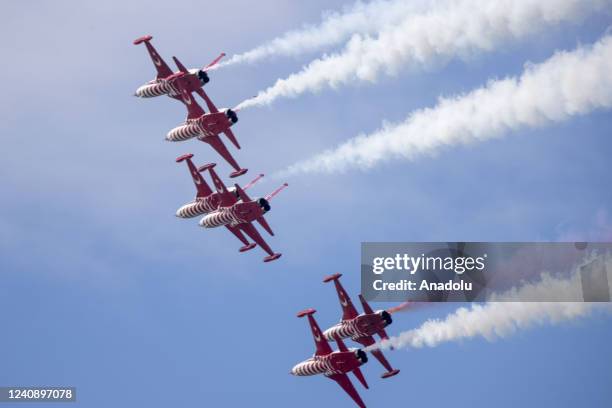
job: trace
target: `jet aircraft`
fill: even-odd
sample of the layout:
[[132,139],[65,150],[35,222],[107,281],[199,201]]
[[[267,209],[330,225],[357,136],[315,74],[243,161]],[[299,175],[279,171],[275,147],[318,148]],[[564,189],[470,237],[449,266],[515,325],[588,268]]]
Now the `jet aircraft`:
[[352,372],[362,385],[367,389],[368,385],[359,367],[368,361],[367,353],[360,349],[348,349],[339,337],[335,338],[339,351],[333,351],[327,340],[323,335],[313,315],[316,311],[313,309],[306,309],[297,314],[298,317],[302,317],[307,316],[315,343],[316,349],[314,356],[294,366],[290,373],[297,376],[308,376],[321,374],[337,382],[359,407],[364,408],[366,407],[364,403],[348,376],[348,372]]
[[172,75],[181,95],[181,99],[184,103],[187,109],[187,118],[183,124],[171,130],[166,136],[166,140],[174,142],[179,142],[194,138],[207,143],[214,149],[236,170],[230,174],[230,177],[237,177],[247,172],[247,168],[241,168],[226,147],[220,137],[221,133],[225,134],[228,139],[240,150],[240,146],[230,127],[234,125],[238,120],[237,114],[234,110],[225,108],[221,110],[218,109],[203,90],[201,94],[207,103],[210,112],[206,113],[196,101],[188,90],[184,73],[180,72]]
[[[166,95],[175,99],[180,100],[180,92],[175,82],[174,78],[170,78],[174,73],[164,61],[150,42],[153,37],[148,34],[133,41],[134,45],[138,45],[144,43],[157,72],[156,78],[139,87],[134,95],[143,98],[148,98]],[[189,92],[196,92],[200,94],[202,88],[210,79],[207,72],[211,67],[218,63],[226,54],[222,53],[205,67],[198,69],[186,69],[175,56],[174,58],[175,62],[179,68],[179,72],[186,73],[186,84]]]

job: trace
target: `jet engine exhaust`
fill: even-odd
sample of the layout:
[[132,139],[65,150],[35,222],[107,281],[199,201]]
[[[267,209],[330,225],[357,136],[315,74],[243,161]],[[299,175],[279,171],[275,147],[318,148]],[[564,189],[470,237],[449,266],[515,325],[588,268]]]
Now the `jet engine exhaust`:
[[368,359],[367,353],[360,349],[356,351],[355,354],[358,360],[360,360],[363,364],[367,363]]
[[199,70],[197,75],[202,85],[207,84],[210,80],[210,79],[206,71],[200,70]]
[[261,208],[263,209],[264,213],[267,213],[271,208],[269,201],[264,198],[259,198],[257,201]]
[[386,322],[387,325],[390,325],[392,322],[393,321],[391,315],[388,311],[384,310],[380,313],[382,319]]
[[226,112],[226,116],[229,118],[233,125],[234,124],[238,122],[238,117],[236,113],[236,112],[231,109],[228,109]]

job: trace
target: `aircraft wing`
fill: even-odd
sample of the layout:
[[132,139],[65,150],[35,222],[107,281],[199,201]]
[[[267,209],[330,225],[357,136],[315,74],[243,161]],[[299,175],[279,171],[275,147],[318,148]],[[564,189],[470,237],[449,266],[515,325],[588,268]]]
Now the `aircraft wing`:
[[135,40],[134,43],[136,45],[144,42],[151,59],[157,71],[157,79],[162,79],[167,77],[173,74],[173,72],[166,63],[159,55],[154,47],[150,44],[151,36],[145,36]]
[[219,194],[220,200],[220,207],[227,207],[231,206],[237,202],[236,198],[232,192],[228,191],[225,185],[221,180],[214,169],[211,166],[208,170],[211,177],[213,181],[215,188]]
[[342,388],[354,401],[360,408],[366,408],[366,406],[350,380],[346,374],[334,374],[328,377],[337,382]]
[[307,309],[298,313],[297,316],[301,318],[302,317],[307,316],[308,320],[316,347],[315,356],[323,356],[331,354],[333,351],[329,343],[323,335],[321,330],[313,315],[316,311],[313,309]]
[[342,308],[343,315],[342,316],[342,320],[349,320],[353,319],[359,315],[352,302],[349,296],[344,289],[339,280],[341,274],[335,274],[325,278],[323,282],[328,282],[333,280],[337,293],[340,304]]
[[[383,378],[385,378],[397,374],[398,370],[393,369],[393,368],[387,360],[381,350],[376,349],[369,352],[380,362],[387,371],[387,373],[383,374]],[[365,347],[371,346],[371,345],[375,344],[375,340],[371,335],[366,337],[361,337],[354,340],[356,341]]]
[[181,96],[181,100],[185,105],[188,112],[187,119],[196,119],[200,117],[205,114],[205,112],[193,97],[191,93],[187,91],[187,90],[183,82],[182,78],[178,78],[176,82],[180,88]]
[[244,223],[237,226],[242,230],[259,246],[266,252],[271,256],[274,256],[275,254],[270,247],[259,233],[252,223]]
[[231,225],[226,225],[226,228],[237,238],[242,242],[244,246],[248,246],[249,244],[248,240],[247,240],[239,229],[235,227],[229,226]]
[[228,129],[224,131],[224,132],[226,136],[232,143],[236,148],[241,149],[241,147],[231,129],[228,128]]
[[[212,192],[211,188],[208,185],[192,161],[193,154],[186,154],[176,159],[177,163],[178,162],[186,161],[193,181],[196,188],[196,198],[204,198],[209,196]],[[214,164],[209,164],[201,167],[201,171],[209,168],[214,167]]]
[[218,154],[230,164],[236,171],[232,174],[239,173],[247,171],[240,168],[240,167],[218,135],[203,137],[201,140],[209,144],[212,148],[216,150]]

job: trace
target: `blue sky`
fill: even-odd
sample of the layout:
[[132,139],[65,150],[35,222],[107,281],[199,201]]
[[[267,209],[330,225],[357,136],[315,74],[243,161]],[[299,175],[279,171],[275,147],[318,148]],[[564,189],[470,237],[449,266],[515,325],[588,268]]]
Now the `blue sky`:
[[[178,155],[192,151],[198,163],[217,161],[223,175],[230,171],[206,145],[194,141],[171,145],[162,138],[184,119],[184,107],[170,99],[138,100],[131,93],[155,74],[143,47],[132,46],[132,39],[144,34],[154,34],[154,44],[166,61],[176,54],[187,66],[205,65],[221,51],[231,54],[244,51],[304,23],[316,23],[324,9],[338,9],[347,2],[246,2],[154,5],[145,1],[79,4],[70,2],[7,3],[0,6],[0,42],[6,60],[2,67],[4,101],[0,106],[0,130],[2,138],[0,221],[0,315],[5,326],[0,337],[0,385],[76,385],[80,407],[129,406],[352,406],[333,382],[320,378],[293,378],[288,369],[314,352],[306,323],[294,317],[296,311],[313,306],[322,327],[336,322],[341,315],[333,289],[320,283],[324,275],[342,271],[345,287],[357,298],[360,241],[462,240],[495,241],[557,240],[566,237],[601,238],[610,221],[612,174],[609,170],[611,112],[599,112],[551,127],[517,132],[489,142],[451,149],[411,162],[393,161],[367,172],[291,177],[288,189],[274,199],[268,219],[277,236],[268,241],[284,257],[270,265],[261,263],[261,250],[238,255],[239,242],[223,230],[203,231],[196,222],[176,219],[173,212],[195,195],[185,167],[174,162]],[[360,392],[369,406],[407,405],[510,406],[609,406],[612,402],[609,370],[612,317],[599,315],[579,322],[532,329],[492,343],[476,340],[429,349],[391,352],[389,358],[403,373],[392,379],[380,381],[381,367],[374,362],[364,369],[372,389]],[[605,12],[576,25],[561,25],[523,42],[515,42],[468,61],[456,60],[427,71],[410,70],[378,81],[274,102],[273,106],[244,110],[234,131],[243,147],[235,156],[251,173],[273,173],[360,133],[376,130],[383,120],[401,121],[411,110],[434,105],[439,96],[469,91],[492,78],[520,74],[526,61],[540,62],[556,51],[597,40],[612,22]],[[301,67],[318,54],[294,58],[272,58],[254,65],[233,66],[213,72],[207,90],[218,105],[231,107]],[[389,333],[406,330],[452,311],[457,305],[437,305],[398,315]],[[265,195],[279,184],[269,180],[254,187],[251,194]]]

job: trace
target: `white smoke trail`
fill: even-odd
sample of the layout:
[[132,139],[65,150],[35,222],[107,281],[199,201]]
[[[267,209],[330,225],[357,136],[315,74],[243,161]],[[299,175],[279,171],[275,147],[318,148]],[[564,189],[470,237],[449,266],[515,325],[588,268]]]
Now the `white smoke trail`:
[[334,87],[359,81],[375,81],[381,72],[395,75],[404,65],[427,66],[434,62],[458,56],[465,57],[478,52],[491,51],[506,41],[520,39],[537,33],[558,23],[576,21],[591,13],[601,10],[612,2],[608,0],[504,0],[485,2],[478,0],[461,0],[437,3],[423,13],[410,14],[395,24],[385,25],[375,36],[354,34],[342,51],[313,61],[299,72],[279,80],[272,86],[240,104],[241,108],[269,104],[279,97],[294,97],[306,91],[317,91],[326,86]]
[[473,143],[500,136],[509,131],[525,127],[534,127],[565,120],[573,116],[587,114],[596,109],[612,107],[612,36],[607,35],[591,46],[581,46],[570,52],[558,52],[548,60],[538,65],[528,64],[520,77],[491,81],[485,86],[464,95],[440,100],[435,107],[413,112],[404,122],[396,124],[386,124],[374,133],[355,137],[335,148],[293,165],[284,171],[283,175],[307,172],[340,172],[352,167],[366,169],[386,160],[394,158],[412,159],[423,154],[432,154],[447,145]]
[[343,42],[356,32],[367,34],[377,33],[382,27],[397,23],[409,13],[422,12],[431,1],[378,0],[367,3],[359,1],[339,12],[328,11],[323,13],[322,22],[317,25],[307,25],[300,29],[290,31],[281,36],[244,53],[234,55],[226,62],[219,64],[219,67],[241,63],[252,63],[267,57],[276,55],[293,56],[326,48]]
[[[515,331],[528,328],[535,325],[554,324],[587,316],[596,309],[612,312],[611,303],[593,303],[583,302],[583,298],[580,274],[576,270],[569,278],[558,278],[544,273],[540,281],[526,285],[495,297],[485,304],[473,304],[470,308],[462,307],[442,320],[438,319],[429,320],[419,327],[369,347],[367,351],[378,348],[434,347],[442,343],[461,340],[481,336],[488,340],[505,337]],[[612,263],[608,257],[606,263],[608,279],[612,277]],[[513,300],[538,298],[543,302],[518,302]],[[545,301],[560,298],[575,301],[561,302]]]

